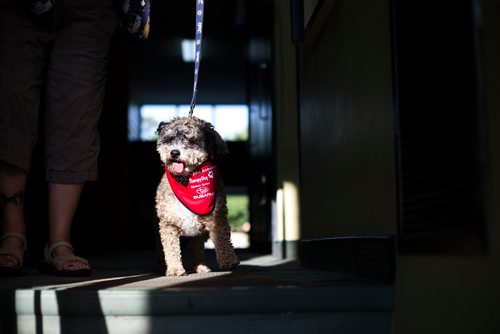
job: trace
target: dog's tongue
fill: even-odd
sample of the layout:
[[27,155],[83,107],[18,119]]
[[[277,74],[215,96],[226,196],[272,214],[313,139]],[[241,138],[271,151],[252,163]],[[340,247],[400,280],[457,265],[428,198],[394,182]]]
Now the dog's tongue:
[[177,173],[182,173],[184,169],[184,164],[179,162],[173,162],[172,166],[173,166],[174,171]]

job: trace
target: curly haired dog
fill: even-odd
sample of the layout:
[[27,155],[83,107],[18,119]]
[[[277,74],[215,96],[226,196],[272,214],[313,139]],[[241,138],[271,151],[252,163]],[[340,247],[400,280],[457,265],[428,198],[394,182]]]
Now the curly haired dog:
[[190,237],[189,247],[194,273],[210,272],[209,268],[204,264],[204,243],[210,238],[214,243],[217,261],[220,268],[226,270],[234,268],[239,264],[239,260],[235,253],[231,240],[230,228],[227,218],[226,196],[218,175],[217,164],[221,158],[228,153],[226,144],[210,123],[196,117],[177,117],[167,123],[161,123],[158,128],[157,150],[166,170],[156,192],[156,209],[159,220],[160,237],[167,267],[166,276],[173,276],[187,275],[182,263],[180,236]]

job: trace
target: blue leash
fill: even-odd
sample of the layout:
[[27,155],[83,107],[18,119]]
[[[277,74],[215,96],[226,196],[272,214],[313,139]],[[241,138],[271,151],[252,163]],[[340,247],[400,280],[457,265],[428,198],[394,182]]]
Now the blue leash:
[[196,103],[197,88],[200,62],[202,41],[203,22],[204,12],[204,0],[196,0],[196,21],[195,32],[196,30],[195,39],[195,52],[194,73],[193,94],[190,106],[189,117],[191,117],[193,113]]

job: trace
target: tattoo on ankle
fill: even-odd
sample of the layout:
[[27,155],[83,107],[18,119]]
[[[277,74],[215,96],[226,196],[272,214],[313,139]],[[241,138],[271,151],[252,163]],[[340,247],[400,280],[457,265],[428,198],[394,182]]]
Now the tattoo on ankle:
[[16,206],[23,204],[24,198],[24,190],[23,192],[22,190],[18,192],[9,197],[7,197],[4,193],[0,193],[0,205],[3,207],[7,206],[6,205],[11,203]]

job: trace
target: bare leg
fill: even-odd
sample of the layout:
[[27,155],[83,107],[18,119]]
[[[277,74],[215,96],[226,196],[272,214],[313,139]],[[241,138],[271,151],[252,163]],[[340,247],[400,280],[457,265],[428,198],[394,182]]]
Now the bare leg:
[[[2,233],[13,232],[25,235],[25,227],[23,211],[24,194],[27,177],[27,173],[23,170],[16,167],[10,164],[0,161],[0,203],[3,214]],[[0,247],[22,249],[24,246],[22,241],[17,238],[6,238],[1,243]],[[18,266],[18,260],[14,257],[10,255],[0,255],[0,266],[13,267]]]
[[[52,244],[57,241],[70,241],[70,233],[72,221],[79,202],[81,192],[83,188],[84,183],[74,184],[61,184],[49,183],[49,244]],[[76,261],[69,261],[64,266],[64,270],[91,269],[87,264]],[[62,246],[53,249],[52,256],[56,257],[61,256],[74,255],[72,249]]]

